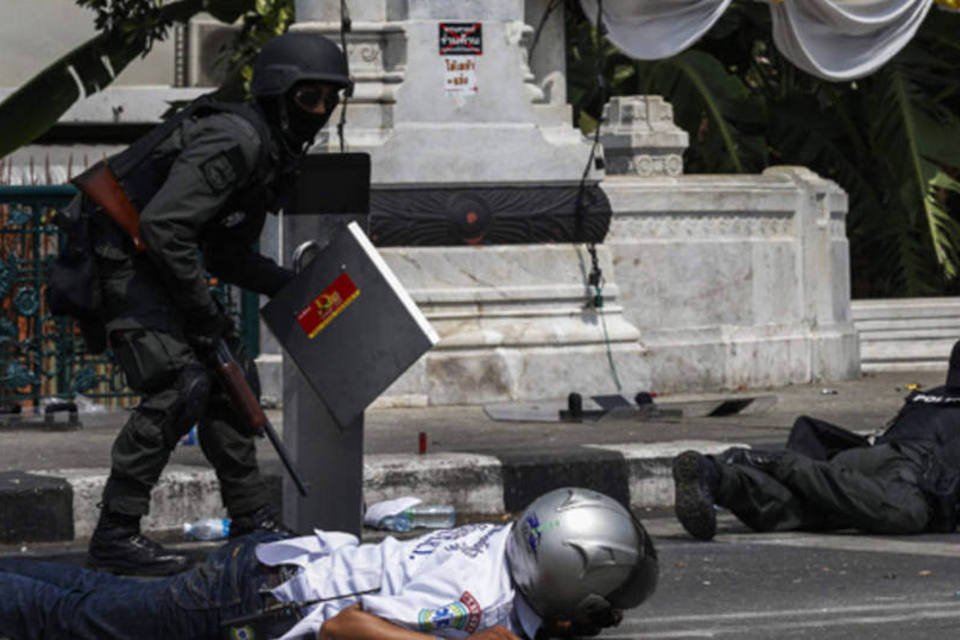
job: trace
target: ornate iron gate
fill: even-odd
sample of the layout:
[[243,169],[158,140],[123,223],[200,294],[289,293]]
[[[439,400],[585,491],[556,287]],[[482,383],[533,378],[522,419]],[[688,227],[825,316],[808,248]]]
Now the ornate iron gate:
[[[139,399],[125,384],[120,369],[114,365],[111,353],[96,355],[87,353],[81,334],[71,319],[50,315],[45,300],[46,277],[53,258],[57,255],[62,237],[52,220],[54,212],[69,202],[76,192],[71,185],[49,186],[0,186],[0,413],[20,410],[39,412],[44,399],[60,398],[73,399],[80,394],[100,404],[112,407],[131,406]],[[254,293],[252,300],[244,300],[241,324],[245,340],[253,347],[257,341],[256,299]],[[214,292],[237,317],[236,291],[230,287],[216,287]]]

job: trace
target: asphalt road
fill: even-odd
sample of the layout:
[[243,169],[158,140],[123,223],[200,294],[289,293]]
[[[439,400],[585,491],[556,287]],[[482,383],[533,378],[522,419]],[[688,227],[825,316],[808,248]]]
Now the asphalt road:
[[616,632],[602,635],[609,640],[644,639],[724,638],[789,640],[799,638],[919,640],[960,637],[960,545],[955,534],[890,537],[865,536],[851,533],[817,534],[802,533],[754,534],[735,524],[734,519],[722,518],[721,534],[709,544],[688,538],[673,519],[662,518],[645,520],[657,543],[661,564],[661,579],[657,592],[647,604],[631,612]]
[[[812,534],[806,533],[752,534],[728,516],[721,515],[720,533],[714,541],[703,544],[688,537],[669,513],[640,514],[656,542],[662,569],[657,593],[643,606],[628,613],[621,627],[600,636],[608,640],[713,638],[747,640],[827,638],[834,640],[960,638],[960,539],[955,535],[930,535],[899,537],[864,536],[852,533]],[[27,549],[30,555],[70,562],[83,562],[82,545],[38,545]],[[214,544],[180,545],[198,559]]]
[[[427,434],[430,452],[462,452],[495,455],[505,452],[550,448],[574,448],[586,445],[701,440],[762,445],[783,443],[795,417],[805,413],[856,430],[875,430],[896,414],[909,382],[931,387],[943,383],[943,372],[900,372],[864,375],[853,380],[814,383],[770,389],[746,389],[722,394],[730,398],[776,395],[776,404],[763,410],[719,417],[695,417],[652,419],[615,419],[598,422],[570,423],[536,421],[522,422],[492,420],[480,406],[439,406],[399,409],[372,409],[366,412],[364,431],[365,454],[417,454],[420,432]],[[0,423],[0,471],[92,468],[109,469],[111,444],[128,416],[126,412],[81,413],[83,429],[75,431],[50,431],[44,427],[7,429]],[[199,447],[177,447],[170,461],[174,464],[209,468]],[[258,441],[258,455],[265,468],[278,475],[283,473],[269,444],[263,439]],[[699,395],[665,394],[657,400],[663,406]],[[282,431],[283,411],[267,411],[276,427]],[[536,404],[558,411],[566,406],[564,399]]]

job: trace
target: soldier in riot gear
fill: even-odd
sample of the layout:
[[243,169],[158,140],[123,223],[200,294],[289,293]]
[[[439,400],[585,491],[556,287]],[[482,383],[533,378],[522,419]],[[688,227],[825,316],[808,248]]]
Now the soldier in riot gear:
[[242,364],[255,391],[259,394],[255,365],[245,356],[231,321],[209,292],[206,271],[226,282],[272,297],[292,276],[292,272],[250,249],[262,230],[266,213],[280,209],[304,154],[336,105],[340,91],[350,86],[345,56],[334,43],[316,34],[287,33],[267,43],[255,60],[251,102],[233,105],[201,99],[109,161],[129,198],[140,212],[139,230],[145,249],[138,252],[130,236],[101,211],[91,213],[92,246],[99,276],[107,337],[129,385],[143,397],[113,444],[111,472],[103,493],[101,516],[88,548],[90,565],[119,573],[165,575],[187,568],[186,558],[169,552],[140,534],[139,519],[148,512],[150,493],[179,439],[196,423],[200,446],[218,474],[223,502],[233,520],[231,534],[282,529],[274,507],[270,505],[258,470],[254,442],[211,371],[208,351],[224,337]]
[[674,460],[673,470],[676,492],[675,508],[678,519],[691,536],[705,540],[713,539],[716,531],[715,504],[725,507],[756,531],[856,529],[872,533],[905,534],[929,531],[950,532],[956,530],[960,493],[960,340],[953,347],[945,386],[909,394],[898,414],[874,440],[804,415],[795,422],[784,451],[763,451],[735,448],[713,457],[693,451],[684,452]]

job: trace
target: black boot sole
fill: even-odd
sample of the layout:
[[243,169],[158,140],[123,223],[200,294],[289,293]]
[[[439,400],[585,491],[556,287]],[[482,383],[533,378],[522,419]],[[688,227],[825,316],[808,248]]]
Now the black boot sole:
[[675,514],[686,531],[695,538],[706,541],[713,539],[716,533],[716,514],[711,496],[705,494],[700,479],[700,454],[693,451],[686,451],[677,456],[673,462],[672,471],[675,487]]

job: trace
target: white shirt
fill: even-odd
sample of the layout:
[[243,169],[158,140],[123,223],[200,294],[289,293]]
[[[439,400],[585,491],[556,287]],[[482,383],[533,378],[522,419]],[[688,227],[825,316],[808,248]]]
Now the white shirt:
[[267,565],[293,564],[301,568],[296,576],[273,590],[275,596],[283,602],[306,602],[319,599],[329,599],[308,607],[306,616],[283,636],[284,640],[308,635],[314,639],[323,623],[359,601],[365,611],[405,628],[441,637],[464,638],[481,629],[501,624],[517,634],[533,638],[542,621],[515,590],[510,577],[506,557],[506,542],[512,525],[473,524],[453,529],[437,530],[414,539],[399,541],[390,536],[377,544],[360,544],[355,536],[337,532],[316,531],[314,536],[307,536],[258,545],[256,552],[258,560]]

